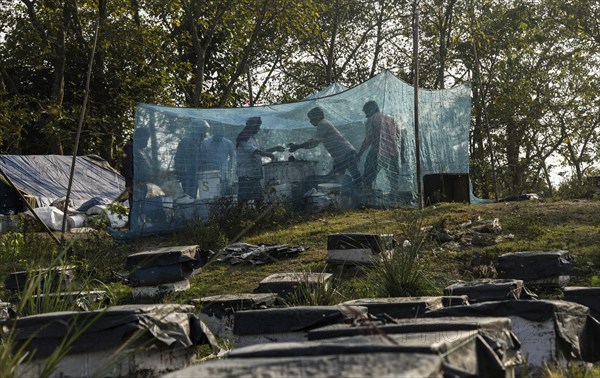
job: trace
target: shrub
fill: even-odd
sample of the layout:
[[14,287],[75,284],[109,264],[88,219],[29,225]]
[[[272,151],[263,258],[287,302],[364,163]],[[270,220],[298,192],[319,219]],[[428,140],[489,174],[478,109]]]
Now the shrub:
[[242,204],[236,203],[227,198],[221,198],[212,205],[211,210],[211,220],[219,224],[222,230],[226,232],[227,237],[231,240],[237,240],[242,236],[246,236],[277,227],[288,225],[293,221],[293,213],[290,207],[283,206],[280,204],[272,204],[261,202],[254,204]]
[[381,261],[368,269],[366,276],[376,296],[385,297],[393,297],[435,295],[439,294],[439,290],[426,274],[426,269],[422,260],[419,255],[427,236],[423,229],[421,222],[417,217],[400,224],[400,231],[399,238],[403,241],[396,246],[391,254],[383,253],[381,257]]
[[284,301],[287,306],[316,306],[320,305],[322,306],[338,304],[341,301],[342,297],[340,293],[337,289],[337,281],[334,279],[328,282],[321,278],[319,278],[315,281],[310,279],[311,273],[309,270],[302,273],[302,278],[300,283],[295,289]]

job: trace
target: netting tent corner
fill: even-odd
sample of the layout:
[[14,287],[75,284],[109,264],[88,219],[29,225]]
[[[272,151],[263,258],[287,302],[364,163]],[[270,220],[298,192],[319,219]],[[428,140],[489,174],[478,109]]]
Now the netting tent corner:
[[[336,205],[349,208],[370,204],[382,206],[416,205],[417,190],[414,122],[413,118],[414,94],[413,87],[397,78],[387,70],[350,89],[331,87],[333,94],[321,93],[293,103],[249,107],[209,109],[171,107],[139,103],[135,115],[135,129],[149,130],[149,138],[134,138],[134,187],[130,218],[130,230],[136,232],[159,232],[183,227],[191,221],[208,218],[213,203],[218,199],[227,198],[234,202],[257,197],[265,201],[286,201],[305,210],[308,196],[334,193]],[[422,176],[448,174],[469,176],[469,134],[471,110],[471,89],[469,83],[446,90],[419,90],[419,114]],[[253,177],[248,173],[248,159],[258,160],[258,174]],[[258,133],[249,132],[247,124],[257,121],[260,125]],[[316,106],[321,110],[316,114],[308,115]]]

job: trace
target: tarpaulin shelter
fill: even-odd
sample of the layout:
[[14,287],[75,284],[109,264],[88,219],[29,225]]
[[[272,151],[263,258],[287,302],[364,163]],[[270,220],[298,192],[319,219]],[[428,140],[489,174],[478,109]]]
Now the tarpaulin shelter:
[[[177,163],[182,156],[193,165],[202,159],[197,156],[206,130],[197,131],[195,143],[184,143],[198,126],[206,121],[212,130],[223,129],[224,135],[236,147],[236,139],[251,117],[260,117],[262,124],[255,140],[263,151],[279,145],[284,152],[274,152],[275,159],[262,158],[262,187],[265,201],[287,199],[296,204],[306,200],[308,193],[335,192],[338,205],[349,208],[364,205],[386,206],[401,205],[415,206],[418,193],[417,186],[414,121],[414,91],[412,86],[402,81],[386,70],[363,83],[330,95],[310,97],[299,102],[250,107],[205,109],[171,107],[139,103],[135,115],[135,130],[146,129],[151,132],[148,140],[134,139],[134,149],[142,158],[134,159],[135,181],[145,189],[135,191],[130,219],[132,232],[163,231],[181,226],[191,219],[206,217],[214,200],[225,195],[235,200],[241,186],[236,174],[240,169],[234,156],[231,169],[221,167],[206,169],[199,164],[190,172],[182,172]],[[419,90],[419,123],[421,167],[422,179],[441,174],[457,175],[464,178],[465,203],[471,198],[468,181],[469,165],[469,134],[471,110],[471,87],[466,84],[445,90]],[[360,151],[366,136],[366,116],[362,107],[369,101],[374,101],[382,113],[395,121],[395,137],[391,141],[385,133],[377,140],[379,151],[389,150],[387,161],[377,156],[369,162],[369,155],[376,148],[374,143],[362,153],[357,163],[359,175],[339,169],[339,161],[334,161],[338,152],[329,140],[324,140],[307,116],[311,108],[320,107],[326,119],[338,130],[347,142],[344,148]],[[317,147],[294,150],[286,149],[290,143],[300,144],[314,138],[322,138]],[[191,193],[182,189],[182,183],[190,179],[194,184]],[[398,165],[398,173],[387,168],[392,165]],[[372,184],[364,185],[368,177],[374,179]]]
[[[0,213],[12,212],[16,213],[27,210],[13,187],[20,191],[32,207],[41,207],[50,206],[54,201],[66,197],[73,156],[53,155],[0,155],[0,169],[2,173],[0,177]],[[125,188],[124,178],[105,161],[97,156],[77,156],[76,161],[70,197],[71,204],[75,208],[94,198],[116,199]]]

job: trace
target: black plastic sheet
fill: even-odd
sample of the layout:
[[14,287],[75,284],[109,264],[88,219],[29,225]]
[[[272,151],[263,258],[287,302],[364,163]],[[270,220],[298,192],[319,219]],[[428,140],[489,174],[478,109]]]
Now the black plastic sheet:
[[243,264],[262,265],[283,259],[297,256],[300,253],[306,251],[309,247],[297,246],[290,246],[286,244],[278,245],[263,244],[259,245],[254,245],[246,243],[233,243],[222,250],[219,254],[218,260],[227,262],[233,265]]
[[517,316],[533,322],[542,322],[552,318],[557,337],[557,343],[561,355],[568,359],[582,360],[588,362],[595,362],[600,361],[600,351],[598,346],[600,338],[600,327],[598,322],[589,315],[589,309],[585,306],[572,302],[556,300],[521,300],[517,301],[504,301],[486,302],[465,306],[457,306],[445,308],[429,312],[424,316],[429,317],[466,316],[502,316],[506,317]]
[[441,357],[435,355],[410,353],[405,354],[393,353],[374,353],[372,354],[334,355],[312,356],[302,356],[282,358],[230,358],[198,364],[163,376],[163,378],[178,378],[201,377],[221,378],[228,377],[378,377],[387,377],[410,378],[418,377],[429,378],[441,378],[443,374]]
[[477,332],[466,332],[451,338],[440,338],[438,333],[421,332],[401,335],[391,334],[382,334],[334,338],[315,341],[295,342],[284,342],[252,345],[231,350],[227,354],[227,358],[280,358],[306,356],[346,355],[390,353],[401,354],[411,354],[415,356],[421,354],[431,354],[441,357],[444,364],[450,367],[448,375],[493,377],[504,376],[505,368],[502,362],[484,338]]
[[234,317],[234,326],[233,333],[236,335],[256,335],[286,332],[306,331],[318,327],[342,322],[366,314],[367,308],[356,306],[298,306],[293,307],[252,310],[235,312]]
[[64,339],[78,331],[82,332],[80,336],[74,340],[71,349],[74,353],[80,353],[118,347],[134,335],[140,336],[144,340],[150,340],[176,347],[188,347],[206,341],[206,337],[203,333],[193,312],[195,308],[190,305],[164,304],[154,305],[130,305],[116,306],[103,310],[87,312],[57,312],[30,316],[2,322],[2,331],[4,335],[14,327],[14,337],[18,347],[23,346],[29,351],[36,351],[36,358],[42,358],[51,354],[60,346]]
[[497,268],[499,276],[503,278],[512,278],[525,280],[549,278],[561,275],[567,275],[571,273],[572,259],[568,251],[562,250],[554,251],[528,251],[508,253],[499,256],[497,260]]
[[208,250],[202,250],[198,245],[191,245],[189,246],[178,246],[162,248],[154,250],[136,253],[128,256],[125,267],[129,272],[128,281],[131,286],[152,286],[180,281],[189,277],[206,264],[213,254],[213,252]]

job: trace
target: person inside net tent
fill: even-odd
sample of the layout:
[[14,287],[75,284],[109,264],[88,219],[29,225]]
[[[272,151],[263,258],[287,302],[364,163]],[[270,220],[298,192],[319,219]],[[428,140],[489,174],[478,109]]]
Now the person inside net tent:
[[[122,172],[125,182],[130,206],[133,198],[133,190],[139,190],[145,197],[146,187],[146,183],[152,178],[154,170],[150,157],[146,149],[151,136],[149,128],[136,128],[133,134],[126,143],[123,148],[123,167]],[[142,146],[143,148],[134,149],[134,139],[138,146]],[[134,175],[134,163],[137,167]]]
[[197,174],[200,168],[201,149],[202,143],[210,127],[206,120],[191,119],[185,136],[181,140],[178,145],[174,158],[174,168],[176,177],[180,182],[182,186],[183,192],[193,198],[196,198],[198,189],[198,181]]
[[282,146],[277,146],[266,149],[261,149],[256,138],[263,120],[259,117],[251,117],[246,120],[246,125],[243,130],[239,133],[236,139],[237,170],[238,186],[238,202],[243,204],[252,201],[258,202],[262,201],[262,190],[261,181],[263,177],[262,161],[262,157],[275,158],[273,152],[282,152],[286,149]]
[[333,160],[333,164],[332,175],[344,175],[347,171],[351,173],[353,186],[357,189],[361,189],[361,175],[358,167],[359,159],[356,150],[352,144],[336,129],[332,123],[325,118],[323,109],[317,106],[311,109],[307,114],[311,124],[316,127],[316,132],[314,137],[300,144],[288,143],[289,152],[294,152],[300,149],[310,149],[322,144]]
[[129,229],[136,229],[140,221],[137,217],[134,219],[131,215],[136,213],[139,218],[143,204],[148,192],[148,185],[146,185],[156,178],[156,171],[152,162],[147,148],[151,135],[150,129],[141,127],[143,128],[136,128],[131,138],[125,144],[123,150],[123,173],[126,183],[126,193],[130,208],[130,217],[128,223]]
[[399,153],[400,137],[400,133],[394,118],[384,114],[381,112],[377,103],[371,100],[366,102],[363,106],[363,111],[367,119],[365,122],[365,138],[358,152],[359,157],[370,148],[365,161],[363,176],[363,182],[365,189],[372,190],[374,181],[375,181],[380,170],[384,168],[391,187],[391,194],[394,199],[399,195],[399,181],[400,177],[399,156],[404,160],[404,149],[400,148],[401,155]]
[[232,141],[224,137],[224,129],[223,125],[217,124],[212,127],[212,137],[202,140],[200,159],[201,171],[220,171],[221,193],[223,195],[230,194],[231,182],[233,170],[233,163],[235,159],[235,152]]

